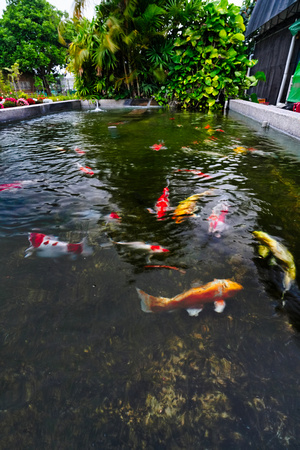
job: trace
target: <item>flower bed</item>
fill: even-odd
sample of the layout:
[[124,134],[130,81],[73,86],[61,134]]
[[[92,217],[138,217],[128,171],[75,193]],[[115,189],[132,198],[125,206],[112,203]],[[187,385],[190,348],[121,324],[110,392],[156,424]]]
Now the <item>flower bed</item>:
[[66,96],[62,95],[54,96],[49,98],[42,94],[38,94],[36,98],[34,98],[23,92],[13,93],[11,92],[9,96],[5,97],[0,95],[0,109],[17,107],[28,106],[37,104],[41,104],[50,101],[59,101],[75,99],[74,95],[70,96]]

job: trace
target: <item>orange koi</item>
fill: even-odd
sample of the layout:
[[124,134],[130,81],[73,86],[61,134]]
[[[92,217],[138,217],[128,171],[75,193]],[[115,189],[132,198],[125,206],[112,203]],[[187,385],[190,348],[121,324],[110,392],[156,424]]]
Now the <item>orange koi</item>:
[[183,274],[187,273],[186,272],[185,270],[178,268],[174,266],[162,265],[146,265],[143,267],[148,268],[162,268],[176,270]]
[[206,129],[210,129],[211,127],[209,124],[204,127]]
[[223,312],[225,305],[224,299],[235,295],[239,291],[243,289],[243,286],[233,281],[226,279],[215,280],[202,286],[190,289],[172,298],[160,297],[152,296],[137,288],[137,292],[141,300],[141,307],[142,311],[149,313],[168,311],[172,311],[178,309],[186,309],[191,316],[197,316],[202,311],[204,303],[214,303],[215,311],[218,312]]

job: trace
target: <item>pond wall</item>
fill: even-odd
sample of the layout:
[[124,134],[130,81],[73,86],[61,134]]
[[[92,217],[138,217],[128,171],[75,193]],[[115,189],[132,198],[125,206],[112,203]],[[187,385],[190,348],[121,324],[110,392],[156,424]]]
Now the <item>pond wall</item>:
[[[300,139],[300,113],[277,108],[276,106],[253,103],[248,101],[231,99],[229,105],[229,110],[250,118],[260,123],[264,127],[270,127]],[[97,105],[95,101],[79,100],[64,101],[4,109],[0,109],[0,123],[6,123],[29,119],[53,113],[74,110],[80,110],[95,109]],[[109,99],[103,99],[98,102],[98,107],[103,110],[116,109],[127,107],[143,108],[147,107],[156,108],[160,106],[152,99],[138,99],[134,100],[130,99],[115,100]]]
[[25,120],[53,113],[74,110],[81,110],[81,100],[68,100],[66,101],[62,101],[47,103],[32,105],[28,106],[16,107],[0,109],[0,123],[8,123],[18,121]]
[[266,128],[271,127],[285,133],[297,138],[300,139],[300,114],[292,111],[284,110],[272,105],[265,105],[242,100],[233,100],[231,99],[229,103],[229,110],[234,111],[261,123],[261,126]]

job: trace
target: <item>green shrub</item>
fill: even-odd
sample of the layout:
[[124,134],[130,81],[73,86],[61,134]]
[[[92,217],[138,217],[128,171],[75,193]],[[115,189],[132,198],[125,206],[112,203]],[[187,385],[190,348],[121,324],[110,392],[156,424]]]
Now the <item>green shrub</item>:
[[17,103],[9,100],[6,100],[3,105],[4,107],[5,108],[14,107],[18,106],[15,104]]

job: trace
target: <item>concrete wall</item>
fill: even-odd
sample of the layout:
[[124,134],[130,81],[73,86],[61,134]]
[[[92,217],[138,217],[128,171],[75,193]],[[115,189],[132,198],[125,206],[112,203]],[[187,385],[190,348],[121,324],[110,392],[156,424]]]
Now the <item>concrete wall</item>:
[[77,110],[81,110],[81,100],[67,100],[69,101],[64,101],[40,104],[28,106],[16,107],[0,109],[0,123],[7,123],[34,118],[53,113],[66,111]]
[[260,104],[242,100],[230,100],[229,105],[229,110],[234,111],[251,118],[261,123],[262,126],[266,125],[297,138],[300,139],[300,113],[281,109],[271,105]]

